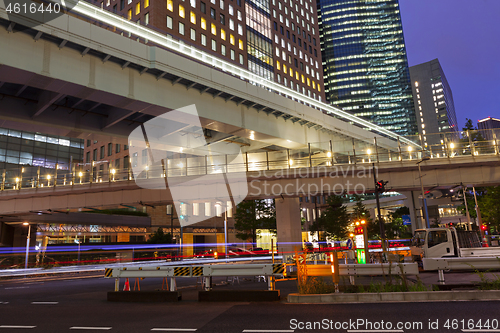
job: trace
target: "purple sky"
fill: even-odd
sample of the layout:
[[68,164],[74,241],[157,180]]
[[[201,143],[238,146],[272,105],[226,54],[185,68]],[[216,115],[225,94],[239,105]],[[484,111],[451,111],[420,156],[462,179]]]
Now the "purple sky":
[[463,127],[466,117],[471,118],[477,127],[477,120],[490,116],[500,119],[500,0],[399,0],[409,64],[411,66],[438,58],[446,76],[453,93],[454,100],[459,129]]

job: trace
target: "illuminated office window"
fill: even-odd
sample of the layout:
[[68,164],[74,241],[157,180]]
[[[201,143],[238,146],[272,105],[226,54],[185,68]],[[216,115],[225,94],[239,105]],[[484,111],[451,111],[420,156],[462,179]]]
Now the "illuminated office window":
[[140,13],[141,8],[141,4],[142,3],[138,2],[135,7],[135,15],[141,14]]
[[205,202],[205,216],[211,216],[211,203],[209,202]]
[[279,61],[276,61],[276,66],[277,70],[281,70],[281,66]]
[[132,9],[129,9],[128,12],[128,16],[127,14],[128,20],[131,20],[132,16]]
[[167,8],[169,11],[173,11],[173,0],[167,0]]
[[217,29],[215,24],[213,23],[211,23],[211,32],[213,35],[217,35]]
[[179,5],[179,16],[183,18],[185,18],[185,10],[183,5]]
[[193,203],[192,208],[193,206],[193,216],[199,216],[199,203]]
[[204,30],[208,29],[207,28],[206,19],[202,17],[200,18],[201,28]]
[[235,40],[234,35],[230,34],[229,40],[231,45],[235,45]]
[[221,34],[221,39],[226,40],[226,33],[224,29],[222,29],[220,30]]
[[145,8],[149,7],[149,0],[144,0],[144,8]]
[[244,48],[243,42],[240,38],[239,40],[239,49],[243,50]]
[[190,13],[190,21],[192,24],[196,24],[196,15],[192,10]]

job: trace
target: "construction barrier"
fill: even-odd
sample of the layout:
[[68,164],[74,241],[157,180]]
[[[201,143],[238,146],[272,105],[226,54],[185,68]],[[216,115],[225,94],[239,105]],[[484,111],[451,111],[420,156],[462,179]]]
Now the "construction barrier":
[[[203,277],[205,289],[210,289],[211,277],[218,276],[280,276],[285,274],[285,264],[239,264],[219,265],[189,266],[158,266],[130,267],[106,268],[104,278],[115,278],[115,291],[119,291],[119,278],[142,278],[140,279],[149,278],[170,278],[170,290],[175,292],[176,288],[175,278],[186,277]],[[274,287],[272,279],[269,279],[269,289],[273,291]]]

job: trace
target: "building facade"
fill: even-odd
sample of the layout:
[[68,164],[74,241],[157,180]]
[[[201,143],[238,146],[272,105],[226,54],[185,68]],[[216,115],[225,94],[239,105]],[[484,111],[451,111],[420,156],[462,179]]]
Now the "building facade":
[[441,142],[444,133],[451,133],[446,137],[451,137],[458,138],[458,127],[455,110],[452,91],[449,85],[443,70],[437,58],[428,62],[410,67],[410,74],[412,82],[412,89],[419,132],[426,147],[431,146],[443,146],[444,142]]
[[478,129],[480,130],[483,137],[488,140],[492,140],[497,139],[497,141],[500,137],[500,119],[490,117],[489,117],[479,120],[478,121]]
[[394,132],[403,135],[412,135],[417,133],[416,121],[410,83],[409,71],[398,0],[318,0],[318,7],[326,98],[332,104]]
[[4,128],[0,128],[0,168],[4,173],[2,188],[7,189],[20,186],[25,187],[37,186],[37,182],[41,185],[47,185],[54,178],[58,171],[61,173],[68,172],[76,165],[82,162],[83,156],[83,140],[71,138],[26,131],[21,131]]
[[187,1],[175,0],[86,0],[125,17],[130,20],[149,27],[236,65],[241,66],[260,76],[272,81],[278,82],[296,91],[321,101],[325,101],[318,23],[315,0],[191,0]]

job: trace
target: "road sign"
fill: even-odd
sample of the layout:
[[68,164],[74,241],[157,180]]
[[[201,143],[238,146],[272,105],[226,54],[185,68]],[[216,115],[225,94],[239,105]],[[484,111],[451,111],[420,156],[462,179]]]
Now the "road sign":
[[353,247],[353,243],[352,239],[348,239],[347,242],[347,246],[350,251]]
[[411,219],[410,215],[402,215],[403,223],[403,225],[411,225]]

